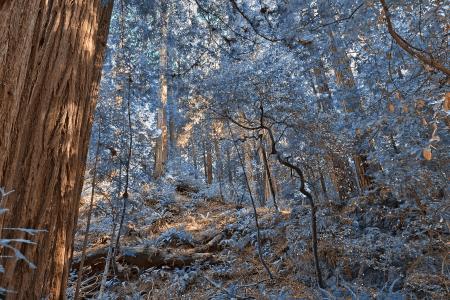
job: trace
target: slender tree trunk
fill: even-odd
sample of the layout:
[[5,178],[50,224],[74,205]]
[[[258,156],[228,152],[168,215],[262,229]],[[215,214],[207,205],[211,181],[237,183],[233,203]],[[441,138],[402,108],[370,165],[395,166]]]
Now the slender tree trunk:
[[255,171],[253,168],[253,154],[252,147],[248,142],[244,142],[242,146],[243,155],[243,159],[245,164],[246,174],[246,176],[249,181],[252,192],[256,199],[259,199],[259,194],[257,190],[257,188],[255,184]]
[[130,76],[128,83],[127,111],[128,131],[128,143],[127,156],[125,170],[125,182],[124,191],[122,195],[123,207],[122,205],[121,218],[119,224],[119,228],[116,242],[115,246],[114,257],[116,255],[120,245],[120,239],[127,208],[129,199],[129,188],[130,170],[130,166],[132,157],[133,137],[131,115],[131,78]]
[[268,175],[266,171],[264,160],[262,156],[262,151],[260,148],[258,152],[260,163],[261,163],[262,173],[262,184],[261,182],[262,188],[262,194],[265,202],[267,203],[271,197],[270,183],[269,182]]
[[[272,147],[271,155],[275,155],[280,163],[281,164],[296,172],[300,180],[300,186],[299,190],[308,200],[309,204],[311,208],[311,229],[312,249],[315,265],[318,286],[322,288],[324,287],[320,265],[318,251],[318,241],[317,222],[317,218],[316,214],[317,210],[314,200],[310,192],[306,190],[306,182],[305,177],[301,168],[289,162],[289,160],[283,157],[281,153],[277,152],[275,139],[273,133],[270,128],[264,127],[268,132],[271,142],[271,149]],[[262,114],[263,116],[263,110],[261,107]],[[263,124],[260,125],[263,126]]]
[[160,135],[156,141],[155,158],[155,163],[154,178],[157,179],[163,175],[165,171],[165,166],[168,155],[168,141],[167,110],[168,88],[167,76],[168,58],[168,33],[169,17],[168,6],[166,2],[163,0],[160,2],[161,8],[161,41],[159,53],[160,59],[160,107],[158,108],[157,127],[160,131]]
[[216,160],[216,172],[219,184],[219,188],[220,194],[222,200],[224,199],[223,192],[223,164],[221,151],[219,143],[217,138],[215,138],[214,141],[215,152]]
[[191,145],[192,152],[192,156],[194,167],[194,173],[195,179],[198,179],[197,170],[198,172],[198,164],[197,153],[197,149],[194,141]]
[[229,188],[230,192],[229,193],[229,199],[234,199],[234,198],[236,195],[236,191],[233,179],[234,178],[233,173],[233,165],[232,163],[230,150],[228,147],[226,151],[227,163],[227,173]]
[[207,166],[206,149],[206,145],[205,141],[203,141],[202,146],[203,165],[205,180],[206,183],[208,180],[208,171]]
[[227,169],[228,181],[231,186],[233,183],[233,169],[232,165],[230,149],[228,147],[226,152],[227,160]]
[[[37,270],[31,270],[24,262],[11,259],[5,261],[5,271],[0,278],[0,287],[17,292],[6,297],[12,299],[64,299],[74,228],[76,221],[86,157],[92,123],[92,115],[98,92],[98,88],[112,7],[112,1],[94,0],[90,1],[70,0],[39,1],[35,0],[8,0],[0,2],[0,118],[0,185],[15,192],[1,202],[1,207],[10,210],[0,218],[0,227],[33,228],[47,230],[35,238],[37,245],[24,245],[20,248],[29,260],[36,264]],[[14,238],[28,238],[24,232]],[[9,251],[4,250],[2,255],[12,255]]]
[[213,162],[211,145],[207,143],[205,151],[206,151],[206,167],[205,165],[206,172],[206,176],[207,184],[210,185],[212,184],[213,180]]
[[170,102],[169,127],[169,149],[170,153],[174,153],[175,156],[175,152],[177,148],[177,126],[176,122],[177,112],[177,105],[178,89],[175,81],[172,81],[171,88],[170,87],[171,94],[170,98]]
[[260,205],[260,207],[265,207],[267,203],[267,201],[269,197],[266,197],[265,190],[265,184],[267,180],[265,174],[265,170],[263,166],[263,161],[261,160],[259,148],[259,147],[254,146],[253,149],[255,149],[253,156],[254,156],[255,160],[255,164],[257,167],[255,171],[255,190],[257,191],[258,197],[258,201]]
[[264,259],[262,251],[262,246],[260,230],[258,216],[255,202],[250,184],[249,178],[248,178],[246,170],[245,163],[242,156],[239,151],[239,148],[236,141],[234,140],[234,136],[231,127],[229,123],[227,123],[230,135],[237,153],[241,166],[244,176],[246,186],[248,190],[253,210],[254,214],[255,225],[256,231],[258,249],[258,255],[261,263],[265,269],[271,279],[273,279],[273,276],[267,264]]
[[265,190],[269,190],[272,197],[273,203],[274,206],[277,211],[279,211],[278,202],[277,204],[275,186],[273,181],[271,172],[265,148],[264,148],[261,140],[260,151],[260,155],[261,155],[264,166],[265,172],[264,174],[266,179],[265,186],[266,186]]

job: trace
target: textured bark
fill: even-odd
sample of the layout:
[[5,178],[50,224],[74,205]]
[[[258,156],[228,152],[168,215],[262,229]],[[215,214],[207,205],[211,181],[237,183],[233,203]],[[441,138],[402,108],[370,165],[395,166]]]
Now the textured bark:
[[165,1],[161,1],[161,41],[159,53],[160,59],[160,106],[158,110],[157,127],[161,132],[160,137],[156,140],[155,159],[155,163],[154,178],[159,178],[164,174],[166,161],[168,156],[168,139],[167,112],[168,88],[167,78],[168,56],[168,30],[169,16],[167,3]]
[[[56,0],[52,1],[22,0],[0,1],[0,95],[0,186],[16,191],[0,204],[10,211],[0,219],[0,228],[13,227],[43,229],[47,231],[35,237],[36,245],[17,246],[38,268],[32,271],[24,262],[11,259],[1,260],[6,269],[0,278],[0,286],[18,293],[7,296],[12,299],[60,299],[64,297],[73,237],[74,225],[77,219],[77,212],[92,121],[92,113],[95,105],[113,1]],[[1,255],[12,255],[5,249]],[[23,233],[14,236],[29,238]]]

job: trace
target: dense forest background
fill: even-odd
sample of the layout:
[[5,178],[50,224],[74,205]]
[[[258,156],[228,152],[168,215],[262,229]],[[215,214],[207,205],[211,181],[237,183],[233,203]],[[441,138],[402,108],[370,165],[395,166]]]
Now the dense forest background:
[[[273,0],[118,0],[94,2],[90,5],[41,7],[34,20],[48,29],[35,32],[28,41],[35,67],[12,68],[22,61],[13,49],[12,25],[0,20],[0,37],[12,42],[0,47],[0,97],[0,134],[0,181],[2,205],[2,250],[1,287],[9,299],[71,298],[122,299],[449,299],[449,241],[450,103],[448,51],[449,2],[430,0],[331,1]],[[79,17],[78,34],[65,38],[66,27],[50,26],[61,18],[75,23],[69,12]],[[0,17],[21,8],[0,2]],[[9,85],[25,90],[15,106],[16,92],[9,94]],[[80,53],[61,51],[65,42]],[[17,30],[28,33],[23,21]],[[41,287],[37,279],[49,281]],[[27,74],[29,81],[18,80]],[[72,102],[78,108],[71,113]]]

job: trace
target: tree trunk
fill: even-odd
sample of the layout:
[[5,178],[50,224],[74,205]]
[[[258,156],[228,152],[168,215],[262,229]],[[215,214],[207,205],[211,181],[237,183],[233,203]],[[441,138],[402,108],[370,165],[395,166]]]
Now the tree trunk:
[[158,179],[160,177],[164,174],[166,161],[168,156],[168,139],[167,112],[168,86],[167,81],[168,53],[168,28],[169,16],[167,3],[165,1],[161,1],[161,41],[159,53],[160,59],[160,107],[158,108],[157,121],[157,127],[160,131],[160,135],[157,139],[155,153],[155,163],[154,178]]
[[[90,1],[72,0],[37,1],[33,0],[0,1],[0,122],[0,185],[15,192],[1,202],[1,207],[10,210],[0,218],[0,228],[31,228],[47,230],[34,238],[38,245],[18,246],[28,259],[36,265],[36,269],[31,271],[26,263],[12,259],[3,260],[5,271],[0,278],[0,287],[17,292],[6,297],[12,299],[60,299],[64,298],[73,237],[92,122],[92,113],[95,106],[113,1],[94,0]],[[15,234],[15,238],[29,238],[25,233]],[[12,255],[9,251],[4,250],[1,255]]]
[[[246,174],[247,177],[250,184],[251,191],[254,196],[255,199],[259,199],[259,195],[257,187],[257,182],[255,178],[256,176],[255,171],[253,167],[253,150],[251,145],[249,141],[242,143],[242,145],[243,159],[245,164]],[[242,138],[244,138],[243,135]]]
[[224,199],[223,192],[223,165],[221,149],[219,142],[217,137],[215,137],[214,142],[215,151],[216,163],[216,171],[217,177],[219,184],[220,195],[222,200]]
[[[362,112],[361,98],[351,67],[351,63],[341,39],[335,37],[331,29],[328,33],[330,40],[330,49],[332,53],[332,63],[338,87],[337,92],[339,99],[343,99],[341,104],[346,112]],[[356,167],[359,181],[359,186],[363,189],[369,185],[371,181],[371,179],[365,175],[366,165],[365,155],[356,152],[353,156],[354,163]],[[345,173],[349,174],[351,166],[345,157],[339,164],[345,167]],[[355,191],[358,187],[354,184],[347,186],[347,190],[351,190]],[[348,180],[349,184],[353,180]]]
[[266,151],[261,141],[259,152],[263,163],[264,171],[264,192],[266,200],[266,202],[269,198],[269,194],[270,195],[272,196],[273,204],[276,210],[279,211],[278,204],[277,204],[275,187],[272,176],[270,168],[269,161],[268,162]]
[[226,152],[227,158],[227,171],[228,183],[231,185],[233,185],[233,168],[232,164],[231,157],[230,149],[228,147]]
[[192,157],[194,168],[194,175],[195,179],[198,179],[198,173],[197,175],[198,170],[198,166],[197,153],[195,142],[192,142],[191,147],[192,153],[191,151]]
[[255,176],[256,178],[256,182],[258,193],[258,200],[259,204],[261,207],[265,207],[269,198],[268,194],[266,192],[266,188],[267,178],[265,170],[263,161],[261,157],[259,147],[255,147],[255,162],[257,167]]
[[206,158],[205,163],[206,163],[205,167],[206,173],[206,180],[208,185],[211,185],[213,181],[213,162],[211,145],[208,143],[207,142],[205,152],[206,150]]

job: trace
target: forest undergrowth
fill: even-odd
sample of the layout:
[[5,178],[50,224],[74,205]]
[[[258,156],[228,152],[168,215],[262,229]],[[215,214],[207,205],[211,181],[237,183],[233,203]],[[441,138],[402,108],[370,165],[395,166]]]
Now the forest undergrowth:
[[[117,255],[106,285],[105,299],[427,299],[448,299],[448,273],[446,245],[443,236],[443,223],[432,222],[433,215],[386,198],[362,197],[351,199],[348,205],[340,207],[326,201],[318,205],[319,259],[326,287],[322,289],[316,286],[313,257],[310,239],[309,206],[299,204],[276,211],[272,208],[258,208],[261,249],[265,260],[273,275],[272,280],[260,262],[253,210],[249,206],[225,201],[217,195],[205,196],[204,187],[194,182],[178,182],[173,183],[174,195],[167,197],[149,192],[140,206],[134,208],[125,227],[120,250]],[[98,204],[94,211],[80,295],[86,299],[95,298],[98,294],[110,237],[108,219]],[[81,208],[76,240],[71,279],[69,283],[68,296],[73,297],[87,213],[87,204]]]

